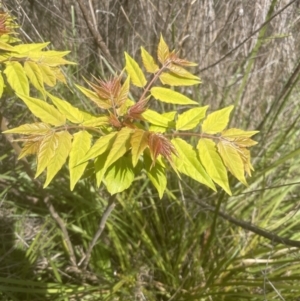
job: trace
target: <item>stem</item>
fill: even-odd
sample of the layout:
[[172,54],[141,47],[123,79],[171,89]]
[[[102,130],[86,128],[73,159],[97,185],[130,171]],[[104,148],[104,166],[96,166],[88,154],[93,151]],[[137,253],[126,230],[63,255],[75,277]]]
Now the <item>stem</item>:
[[79,267],[83,261],[84,262],[83,267],[84,270],[86,270],[88,263],[89,263],[92,251],[103,231],[105,227],[106,222],[111,213],[115,207],[116,205],[115,199],[116,199],[115,195],[113,195],[112,197],[111,195],[109,202],[105,211],[101,219],[99,224],[98,229],[94,237],[89,246],[85,256],[82,258],[78,264]]
[[174,133],[170,133],[164,134],[164,136],[169,137],[178,136],[195,137],[206,138],[211,139],[224,140],[224,138],[220,136],[216,136],[208,134],[202,133],[183,132],[182,132],[172,132]]
[[154,74],[154,76],[150,82],[148,84],[138,101],[139,102],[143,101],[147,92],[151,89],[150,88],[158,78],[161,74],[168,66],[171,62],[172,61],[169,61],[165,63],[158,72]]
[[226,213],[219,210],[218,211],[219,206],[215,207],[206,203],[206,202],[199,200],[195,200],[198,205],[209,211],[217,213],[219,216],[228,221],[244,229],[252,232],[267,239],[276,244],[281,244],[289,246],[298,247],[299,249],[300,245],[300,241],[293,240],[279,236],[271,232],[267,231],[252,224],[244,221],[243,220],[239,220]]

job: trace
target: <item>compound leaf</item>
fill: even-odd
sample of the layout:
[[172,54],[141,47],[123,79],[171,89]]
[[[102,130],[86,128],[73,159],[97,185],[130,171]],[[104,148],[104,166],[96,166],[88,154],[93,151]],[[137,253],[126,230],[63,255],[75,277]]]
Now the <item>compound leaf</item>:
[[73,190],[76,184],[83,174],[84,171],[88,163],[89,162],[85,162],[80,164],[79,163],[81,160],[86,154],[90,148],[91,144],[92,135],[90,134],[86,131],[79,131],[73,135],[73,139],[72,146],[69,157],[70,182],[70,189]]
[[59,111],[64,115],[65,115],[68,120],[76,124],[76,123],[80,123],[83,122],[84,118],[82,113],[81,113],[79,109],[73,106],[68,102],[58,98],[54,96],[49,93],[47,93],[47,95],[51,100]]
[[38,151],[40,144],[41,141],[39,140],[29,140],[24,144],[20,153],[18,157],[18,160],[28,155],[36,154]]
[[54,132],[50,132],[49,134],[44,137],[40,144],[37,154],[37,168],[35,178],[37,177],[43,172],[50,162],[50,161],[55,154],[55,152],[58,146],[58,137],[56,133]]
[[14,46],[14,50],[20,54],[24,54],[23,55],[33,51],[40,51],[49,45],[49,42],[45,42],[47,43],[38,43],[26,44],[22,44]]
[[62,167],[65,163],[70,151],[72,146],[71,142],[72,138],[72,135],[67,131],[62,131],[64,132],[59,132],[55,134],[57,138],[57,146],[55,150],[55,154],[50,160],[47,166],[47,175],[46,180],[43,187],[47,187],[52,180],[53,178]]
[[147,81],[143,73],[143,72],[136,61],[126,52],[125,53],[125,57],[126,63],[125,68],[130,77],[131,80],[134,85],[138,87],[143,87],[146,85]]
[[258,131],[246,131],[239,129],[235,128],[231,128],[231,129],[224,130],[222,133],[222,137],[229,138],[241,138],[239,137],[249,138],[254,135],[260,132]]
[[187,70],[180,66],[174,64],[170,64],[169,66],[168,64],[168,69],[173,73],[181,77],[183,77],[189,79],[193,79],[199,81],[201,81],[199,77],[187,71]]
[[105,184],[108,191],[111,195],[121,192],[125,190],[130,187],[135,177],[134,172],[130,158],[122,157],[121,157],[112,165],[110,167],[107,171],[105,175]]
[[147,175],[154,186],[157,190],[159,195],[160,200],[161,199],[163,195],[167,185],[167,179],[165,173],[165,167],[162,166],[159,162],[158,160],[155,165],[156,166],[152,166],[152,160],[149,156],[145,155],[144,158],[144,162],[145,168]]
[[234,176],[242,183],[247,186],[247,183],[244,174],[244,164],[240,154],[237,148],[233,145],[227,141],[221,140],[217,145],[218,151],[225,165],[232,174]]
[[165,61],[166,62],[170,55],[169,47],[168,46],[164,40],[162,34],[160,37],[160,41],[159,41],[157,54],[159,62],[164,65]]
[[178,115],[178,118],[176,124],[176,130],[187,130],[194,129],[205,116],[208,106],[204,106],[206,107],[200,107],[191,109],[183,113]]
[[29,95],[29,85],[27,77],[25,72],[22,66],[19,62],[13,61],[11,61],[6,63],[6,67],[4,71],[5,74],[7,78],[8,83],[9,83],[13,90],[17,92],[25,95]]
[[107,135],[100,137],[90,149],[82,159],[78,163],[80,164],[89,160],[97,157],[104,153],[106,150],[110,149],[117,135],[117,132],[114,132]]
[[0,50],[2,50],[11,52],[15,52],[17,53],[17,51],[15,49],[15,47],[8,44],[2,41],[0,41]]
[[197,147],[199,154],[200,159],[206,171],[213,181],[219,185],[230,195],[232,195],[229,185],[226,168],[219,154],[218,154],[215,142],[209,139],[204,138],[199,140]]
[[97,187],[99,187],[103,179],[104,175],[106,171],[106,169],[104,169],[105,160],[106,160],[108,153],[109,152],[106,152],[102,154],[95,159],[94,164],[96,176]]
[[64,125],[66,121],[66,120],[65,116],[58,111],[54,106],[47,103],[38,99],[17,93],[16,93],[18,97],[22,99],[33,114],[44,122],[47,123],[57,126]]
[[106,169],[125,154],[129,149],[130,145],[130,137],[132,134],[132,129],[128,128],[124,127],[126,128],[122,128],[117,134],[116,139],[115,139],[107,157],[105,162],[104,169]]
[[149,133],[143,130],[139,129],[138,129],[132,134],[131,139],[132,157],[132,163],[135,168],[140,156],[148,146],[148,143]]
[[205,120],[203,122],[202,126],[202,130],[204,133],[213,134],[219,133],[223,131],[226,127],[228,125],[230,112],[232,111],[233,107],[232,105],[227,107],[209,114]]
[[84,87],[79,85],[75,85],[83,94],[91,100],[97,105],[101,108],[103,109],[107,109],[111,108],[111,103],[101,98],[94,92]]
[[160,80],[162,84],[166,85],[175,86],[189,86],[198,84],[202,83],[200,79],[193,79],[177,75],[177,74],[171,72],[169,73],[163,72],[159,77]]
[[197,156],[197,154],[190,144],[180,138],[175,138],[170,141],[175,147],[178,153],[178,157],[174,155],[172,157],[175,166],[176,166],[178,171],[209,187],[213,190],[216,191],[215,185],[214,184],[202,165]]
[[43,75],[38,65],[34,62],[29,61],[25,61],[24,66],[24,70],[32,85],[45,96],[45,92],[44,85]]
[[167,88],[157,87],[153,87],[150,91],[152,96],[157,99],[158,99],[163,102],[172,104],[191,105],[198,105],[198,103],[197,102],[192,100],[184,95],[178,92],[171,90]]
[[[109,118],[108,116],[104,116],[98,117],[92,116],[91,118],[83,122],[82,125],[86,127],[96,127],[109,125]],[[80,112],[83,113],[85,112]],[[83,116],[85,117],[84,114]]]
[[51,87],[55,86],[56,82],[56,76],[54,71],[53,68],[50,67],[46,65],[39,64],[37,63],[41,72],[43,78],[43,82],[46,84],[50,87]]
[[155,62],[153,58],[144,48],[145,47],[141,47],[141,53],[142,59],[144,66],[147,71],[147,72],[152,73],[156,73],[159,69],[159,67]]
[[49,133],[50,128],[49,124],[43,123],[34,123],[30,124],[25,124],[15,128],[8,130],[7,130],[3,133],[14,133],[26,135],[45,135],[48,133]]
[[148,109],[142,115],[142,116],[144,119],[152,124],[163,127],[168,127],[168,126],[170,122],[169,118],[164,117],[163,115],[158,113],[155,111]]

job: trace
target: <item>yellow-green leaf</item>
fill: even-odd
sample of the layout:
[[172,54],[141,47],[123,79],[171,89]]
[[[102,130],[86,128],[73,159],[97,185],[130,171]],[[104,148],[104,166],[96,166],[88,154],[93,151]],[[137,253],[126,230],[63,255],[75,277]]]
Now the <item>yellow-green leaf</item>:
[[164,65],[164,64],[168,59],[170,55],[169,47],[168,46],[164,40],[162,35],[160,35],[160,40],[158,46],[157,54],[159,62]]
[[231,129],[224,130],[222,133],[222,136],[228,138],[236,138],[243,137],[248,138],[260,132],[258,131],[246,131],[239,129],[235,128],[231,128]]
[[[61,58],[69,53],[69,51],[63,51],[65,52],[59,51],[31,51],[27,53],[26,54],[27,58],[35,62],[52,67],[60,66],[61,65],[70,64],[74,65],[75,63],[68,61],[63,58]],[[17,54],[13,57],[19,58],[23,58],[24,54]]]
[[160,81],[165,85],[176,86],[189,86],[198,84],[202,83],[200,79],[194,79],[183,77],[171,72],[169,73],[163,72],[159,77]]
[[116,161],[107,171],[105,175],[105,181],[104,181],[108,191],[111,195],[122,192],[123,191],[130,187],[135,177],[131,161],[130,159],[125,157],[122,157]]
[[209,139],[204,138],[199,140],[197,147],[199,154],[200,159],[206,171],[213,181],[219,185],[230,195],[232,195],[229,185],[226,168],[219,154],[218,154],[215,142]]
[[111,148],[114,141],[117,135],[117,132],[114,132],[107,135],[100,137],[90,149],[84,157],[80,160],[79,164],[80,164],[89,160],[97,157],[104,153],[105,151]]
[[217,144],[218,151],[225,165],[232,174],[242,183],[247,186],[247,184],[244,173],[244,164],[242,159],[237,149],[230,143],[226,141],[222,140]]
[[82,86],[78,85],[75,84],[75,85],[82,93],[96,104],[101,108],[106,109],[108,109],[112,107],[111,103],[106,100],[105,100],[101,98],[94,92]]
[[178,153],[178,157],[174,155],[172,155],[173,162],[176,167],[178,171],[209,187],[213,190],[216,191],[215,185],[214,184],[202,165],[198,157],[196,151],[192,147],[192,146],[185,141],[180,138],[176,138],[171,140],[172,143],[175,147]]
[[2,133],[14,133],[26,135],[44,135],[50,132],[51,130],[51,126],[50,128],[49,124],[43,123],[34,123],[30,124],[25,124],[15,128],[8,130]]
[[55,152],[58,146],[58,137],[54,131],[46,135],[42,141],[41,141],[37,155],[37,168],[35,178],[39,176],[45,169],[48,165],[50,161],[55,154]]
[[24,70],[32,85],[45,96],[45,92],[44,85],[43,75],[38,65],[34,62],[29,61],[25,61],[24,66]]
[[20,153],[18,157],[18,160],[28,155],[36,154],[38,151],[40,144],[41,140],[29,140],[24,144]]
[[169,64],[168,67],[169,70],[173,73],[181,77],[187,78],[188,79],[192,79],[196,80],[200,82],[201,81],[199,77],[195,75],[194,75],[182,67],[174,64]]
[[68,102],[58,98],[49,93],[47,93],[47,95],[51,100],[59,111],[64,115],[65,115],[68,120],[76,124],[76,123],[80,123],[84,121],[83,115],[78,108],[77,108],[73,106]]
[[171,111],[169,112],[168,112],[161,114],[161,116],[168,119],[169,121],[167,127],[160,126],[151,124],[149,127],[149,131],[155,132],[162,133],[166,132],[168,128],[175,128],[175,122],[174,120],[176,113],[177,115],[177,111]]
[[44,188],[47,187],[52,180],[54,176],[55,176],[65,163],[68,156],[70,152],[72,144],[71,143],[72,139],[72,135],[70,135],[68,131],[62,131],[64,132],[59,132],[55,134],[57,137],[57,144],[58,144],[55,150],[55,154],[50,160],[47,166],[47,175],[46,180],[44,184]]
[[4,85],[4,81],[1,70],[0,73],[0,99],[2,96],[3,92],[5,84]]
[[[245,137],[240,137],[232,138],[226,137],[225,139],[232,142],[238,146],[239,147],[250,147],[255,145],[259,142],[257,142],[249,138]],[[221,137],[223,137],[222,135]]]
[[150,180],[156,189],[157,189],[159,196],[160,200],[162,198],[167,185],[167,179],[165,173],[165,169],[157,160],[154,166],[152,166],[152,160],[148,155],[144,155],[144,162],[147,175]]
[[3,34],[2,36],[1,34],[0,41],[3,42],[10,44],[13,44],[19,42],[20,42],[22,41],[14,36],[12,36],[8,34]]
[[168,127],[168,126],[170,122],[169,118],[164,117],[163,115],[158,113],[155,111],[148,109],[142,115],[142,116],[144,119],[152,124],[164,127]]
[[176,124],[176,130],[187,130],[194,129],[205,116],[208,106],[203,106],[205,107],[200,107],[194,108],[184,112],[184,113],[178,115],[178,118]]
[[59,67],[52,67],[52,70],[54,75],[57,80],[67,85],[67,82],[64,74],[63,73],[61,68]]
[[116,99],[116,103],[117,107],[121,107],[124,103],[125,104],[128,98],[128,95],[130,87],[130,76],[127,76],[126,80],[125,81],[121,87],[119,94]]
[[130,137],[132,134],[133,130],[125,127],[126,128],[122,128],[117,134],[116,139],[115,139],[107,157],[105,162],[104,169],[106,169],[111,165],[128,151],[130,147]]
[[44,101],[42,101],[38,99],[16,93],[18,97],[22,99],[25,103],[29,109],[35,116],[39,118],[44,122],[56,126],[64,125],[66,121],[66,120],[65,116],[58,111],[53,105],[50,105]]
[[52,87],[56,85],[56,76],[54,71],[53,68],[50,67],[46,65],[40,64],[37,63],[41,72],[43,79],[44,83],[48,85],[50,87]]
[[230,112],[232,111],[233,107],[232,105],[227,107],[209,114],[202,124],[202,130],[204,133],[213,134],[219,133],[223,131],[226,127],[228,125]]
[[96,127],[109,125],[109,118],[108,116],[94,117],[94,116],[88,120],[84,121],[81,125],[85,126],[86,127]]
[[146,147],[147,149],[148,143],[148,132],[145,131],[140,129],[136,129],[134,133],[133,133],[131,137],[132,157],[132,163],[135,168],[140,156],[144,151]]
[[39,52],[43,49],[49,45],[49,42],[45,42],[47,43],[38,43],[26,44],[22,44],[14,46],[14,51],[18,52],[20,54],[26,54],[33,51],[39,51]]
[[152,96],[157,99],[163,102],[172,104],[191,105],[198,105],[198,103],[197,102],[192,100],[186,96],[180,93],[167,88],[157,87],[153,87],[150,91]]
[[159,67],[155,62],[152,56],[146,51],[144,47],[141,47],[141,53],[142,59],[144,66],[147,71],[147,72],[152,73],[156,73],[159,69]]
[[143,72],[136,61],[126,52],[125,53],[125,57],[126,63],[125,68],[133,84],[138,87],[143,87],[146,85],[147,81],[143,73]]
[[105,152],[97,157],[94,162],[95,171],[96,175],[96,179],[97,187],[99,187],[103,179],[104,175],[106,171],[104,168],[105,161],[107,157],[107,152]]
[[2,41],[0,41],[0,50],[2,50],[12,52],[17,52],[15,49],[15,47],[8,44]]
[[73,140],[72,147],[70,153],[69,161],[70,181],[70,189],[73,190],[76,184],[83,174],[84,171],[88,163],[89,162],[83,162],[85,163],[79,164],[81,160],[86,154],[90,148],[91,147],[91,143],[92,135],[90,134],[86,131],[79,131],[73,135]]
[[10,85],[15,92],[20,93],[25,95],[29,95],[29,85],[27,77],[25,72],[22,66],[19,62],[13,61],[11,61],[6,63],[5,62],[6,66],[4,72],[7,78],[7,80]]

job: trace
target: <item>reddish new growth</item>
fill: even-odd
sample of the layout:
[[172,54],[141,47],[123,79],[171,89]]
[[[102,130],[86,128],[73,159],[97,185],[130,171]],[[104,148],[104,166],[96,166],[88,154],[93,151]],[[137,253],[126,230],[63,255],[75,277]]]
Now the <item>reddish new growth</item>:
[[161,155],[166,158],[169,162],[172,162],[172,156],[171,158],[172,153],[176,155],[177,156],[178,155],[176,150],[172,143],[165,137],[161,134],[157,133],[150,133],[148,143],[153,163],[154,166],[156,160],[159,155]]
[[0,36],[4,34],[6,34],[11,33],[11,29],[7,26],[7,22],[8,16],[6,13],[0,13]]
[[89,84],[97,94],[99,97],[105,100],[111,100],[115,98],[119,95],[121,87],[120,79],[118,78],[112,78],[107,81],[104,81],[99,79],[95,79],[97,83],[98,84],[96,84],[89,82],[88,81]]
[[127,113],[126,116],[129,119],[140,120],[144,120],[143,116],[142,118],[142,113],[143,113],[147,110],[147,106],[148,100],[144,100],[138,102],[129,108]]

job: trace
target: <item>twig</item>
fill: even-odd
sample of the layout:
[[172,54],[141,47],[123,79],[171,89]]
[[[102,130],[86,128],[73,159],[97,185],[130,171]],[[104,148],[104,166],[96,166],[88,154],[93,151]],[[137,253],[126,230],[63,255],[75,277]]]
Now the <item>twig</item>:
[[[51,203],[49,195],[43,190],[41,182],[34,178],[34,174],[27,160],[24,157],[21,161],[27,174],[32,180],[37,189],[39,190],[43,198],[43,202],[45,203],[52,217],[56,222],[59,226],[63,234],[64,240],[66,243],[68,249],[70,260],[73,266],[76,266],[76,259],[74,251],[69,237],[68,232],[63,220],[61,219],[59,215],[56,211],[52,203]],[[13,148],[16,154],[19,155],[21,151],[21,149],[17,142],[13,141],[13,134],[6,134],[4,135]],[[1,132],[7,130],[8,130],[7,125],[7,119],[2,116],[0,111]]]
[[94,237],[89,246],[85,256],[82,258],[78,264],[79,267],[83,261],[83,270],[86,270],[87,267],[91,256],[92,251],[102,233],[105,227],[106,222],[111,213],[115,207],[116,206],[116,202],[115,200],[116,198],[115,195],[111,196],[109,202],[103,215],[99,224],[98,229],[94,236]]
[[101,50],[110,63],[117,69],[120,69],[117,63],[112,56],[100,33],[95,25],[91,22],[89,17],[89,13],[85,5],[83,0],[77,0],[78,3],[82,12],[83,16],[88,27],[90,32],[94,38],[97,45]]
[[268,239],[273,243],[281,244],[289,246],[298,247],[299,249],[300,245],[300,241],[292,240],[285,238],[284,238],[273,233],[262,229],[250,223],[240,220],[237,219],[226,213],[221,211],[217,211],[216,207],[210,205],[205,202],[200,200],[196,200],[196,204],[197,203],[205,209],[206,209],[212,212],[217,212],[219,216],[238,226],[243,228],[244,229],[252,232],[258,235]]

